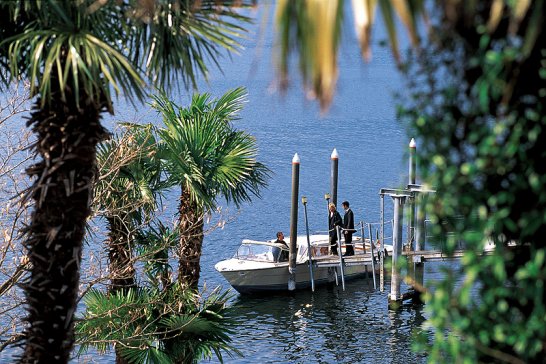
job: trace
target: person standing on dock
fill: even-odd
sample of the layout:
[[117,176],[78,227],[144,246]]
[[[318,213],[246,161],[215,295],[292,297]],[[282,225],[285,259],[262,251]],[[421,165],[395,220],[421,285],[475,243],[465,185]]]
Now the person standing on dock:
[[329,240],[332,254],[338,255],[337,244],[338,239],[337,232],[337,226],[343,227],[342,226],[343,223],[339,212],[337,212],[335,204],[329,202]]
[[348,201],[342,202],[342,206],[345,212],[343,219],[343,225],[344,231],[343,229],[345,244],[346,248],[345,253],[346,256],[350,256],[354,255],[354,248],[352,244],[352,236],[355,231],[354,228],[354,215],[353,211],[349,208],[350,205]]

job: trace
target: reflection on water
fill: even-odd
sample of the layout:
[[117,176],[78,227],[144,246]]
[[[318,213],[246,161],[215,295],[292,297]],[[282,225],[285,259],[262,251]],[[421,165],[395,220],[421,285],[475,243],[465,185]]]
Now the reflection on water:
[[412,330],[424,321],[421,306],[405,306],[397,311],[388,311],[386,295],[374,290],[369,279],[348,282],[345,292],[336,286],[317,290],[314,294],[309,291],[298,292],[294,295],[283,295],[264,297],[237,296],[232,303],[233,307],[231,317],[237,321],[236,332],[233,337],[234,345],[244,353],[244,358],[227,358],[227,363],[407,363],[425,362],[425,358],[412,352],[410,347]]

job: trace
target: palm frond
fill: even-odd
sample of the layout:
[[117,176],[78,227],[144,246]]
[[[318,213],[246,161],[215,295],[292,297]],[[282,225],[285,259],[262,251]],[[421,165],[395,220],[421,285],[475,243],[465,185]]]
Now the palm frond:
[[215,101],[212,106],[212,112],[217,115],[218,118],[227,122],[229,122],[240,119],[238,114],[242,111],[244,106],[247,102],[247,93],[245,87],[239,87],[228,91]]
[[241,352],[232,346],[230,336],[235,323],[224,315],[229,311],[226,302],[230,296],[230,291],[222,291],[219,286],[209,294],[204,300],[196,301],[192,299],[188,302],[188,306],[192,308],[193,312],[198,312],[198,315],[181,314],[176,316],[171,316],[167,319],[163,320],[162,323],[168,332],[176,332],[180,340],[176,340],[171,348],[173,356],[188,359],[182,361],[186,362],[190,359],[196,360],[211,359],[214,355],[221,361],[223,361],[222,353],[225,352],[231,357],[240,356]]
[[231,122],[236,119],[246,100],[246,92],[244,88],[238,88],[227,92],[220,98],[213,100],[209,94],[199,94],[193,96],[191,104],[185,108],[175,105],[164,93],[154,96],[153,107],[163,115],[165,128],[159,130],[160,137],[170,151],[168,159],[170,174],[182,184],[194,202],[206,210],[214,208],[217,203],[217,197],[223,196],[226,200],[234,202],[237,206],[244,201],[248,201],[252,195],[259,196],[259,189],[265,185],[269,170],[262,164],[257,163],[256,156],[258,152],[255,139],[247,133],[233,129]]
[[[32,5],[25,1],[25,11],[39,16],[27,25],[25,31],[3,40],[1,44],[7,44],[9,49],[10,73],[15,78],[21,75],[29,77],[32,95],[41,94],[42,104],[49,101],[53,92],[60,91],[64,100],[67,96],[67,89],[75,95],[70,96],[78,106],[83,94],[99,106],[106,100],[106,106],[112,112],[110,86],[119,94],[123,90],[127,96],[143,99],[144,82],[137,70],[120,51],[111,45],[110,37],[95,34],[92,28],[92,21],[97,19],[90,19],[85,6],[78,2],[57,2],[51,0]],[[101,21],[112,22],[113,18],[101,17]]]
[[[219,66],[218,59],[228,52],[235,52],[240,48],[239,39],[244,38],[245,26],[251,19],[242,14],[228,2],[202,1],[197,5],[192,2],[175,0],[135,1],[123,1],[15,0],[11,2],[1,2],[3,26],[0,44],[0,64],[5,65],[10,74],[2,77],[3,82],[25,77],[30,80],[32,94],[41,96],[41,103],[49,102],[52,95],[59,90],[63,98],[69,98],[78,105],[84,98],[113,112],[111,91],[128,97],[132,102],[145,99],[145,76],[155,84],[168,86],[177,85],[187,88],[195,87],[199,75],[207,76],[209,61]],[[251,3],[243,0],[240,5],[248,7]]]
[[[161,85],[166,86],[176,85],[179,78],[186,87],[194,87],[196,83],[196,77],[200,74],[207,77],[208,71],[205,61],[212,61],[219,67],[218,59],[222,56],[221,48],[235,53],[240,47],[239,39],[243,39],[246,30],[244,26],[252,20],[248,17],[241,14],[234,8],[217,1],[200,1],[197,6],[193,2],[166,0],[156,0],[150,8],[144,9],[136,7],[131,11],[133,24],[141,24],[131,38],[129,47],[139,51],[134,53],[134,62],[142,65],[149,77]],[[166,66],[177,76],[173,77],[165,72]],[[244,6],[249,6],[248,2],[240,2]]]
[[146,345],[137,347],[133,346],[118,345],[118,352],[122,358],[133,364],[143,364],[147,363],[154,364],[169,364],[173,363],[172,358],[166,353],[155,346],[154,347],[154,343],[149,343]]
[[338,74],[337,63],[337,52],[340,39],[342,19],[342,1],[337,0],[327,1],[316,0],[296,1],[280,0],[277,5],[277,24],[281,38],[280,42],[281,48],[279,64],[281,84],[281,89],[285,89],[288,82],[288,62],[290,58],[290,54],[294,49],[299,55],[299,67],[308,96],[318,99],[323,109],[331,102]]
[[111,295],[95,290],[88,292],[84,299],[87,310],[76,326],[81,356],[91,345],[102,352],[113,349],[114,344],[124,359],[134,363],[163,363],[175,361],[192,362],[209,358],[215,355],[221,360],[224,352],[231,356],[240,355],[239,351],[230,345],[230,335],[233,322],[225,317],[227,310],[226,302],[229,297],[229,292],[216,289],[205,298],[201,298],[191,290],[187,290],[175,283],[168,290],[146,289],[130,290]]
[[371,42],[371,34],[372,26],[374,21],[377,4],[377,0],[352,0],[354,21],[356,33],[359,40],[362,55],[365,60],[370,60],[371,56],[371,52],[370,48]]
[[150,225],[145,230],[141,230],[136,239],[139,256],[144,262],[144,271],[153,287],[165,286],[171,283],[170,276],[172,269],[169,263],[169,250],[175,247],[178,243],[180,238],[178,229],[172,229],[163,224],[160,220]]
[[[204,335],[203,334],[209,335],[211,331],[215,331],[218,327],[215,323],[199,317],[195,317],[194,315],[185,314],[187,315],[181,315],[168,317],[161,320],[160,324],[165,326],[169,328],[169,330],[174,330],[178,331],[182,334]],[[222,333],[226,337],[228,336]]]
[[[302,76],[304,88],[308,97],[318,99],[322,110],[325,111],[331,103],[338,76],[337,57],[343,19],[343,1],[339,0],[328,1],[316,0],[305,0],[299,1],[281,0],[277,2],[276,24],[278,29],[279,45],[279,82],[281,90],[285,90],[288,84],[289,62],[295,53],[299,59],[299,70]],[[353,0],[353,8],[355,23],[363,57],[369,60],[370,56],[371,29],[374,21],[375,8],[379,3],[388,34],[390,43],[395,60],[399,63],[400,57],[395,15],[402,20],[414,45],[418,44],[419,40],[416,23],[419,17],[427,18],[422,0],[402,0],[398,1],[384,0]]]
[[161,160],[161,144],[157,143],[155,135],[155,128],[151,125],[141,125],[126,123],[121,125],[124,132],[115,135],[109,140],[99,144],[97,156],[99,171],[99,177],[95,189],[95,202],[100,214],[112,216],[121,214],[131,216],[138,224],[147,219],[161,202],[162,194],[168,184],[163,173],[163,166]]
[[400,64],[401,60],[399,49],[398,36],[396,28],[396,22],[394,14],[393,6],[390,0],[379,0],[381,11],[387,32],[388,33],[389,41],[393,55],[397,63]]

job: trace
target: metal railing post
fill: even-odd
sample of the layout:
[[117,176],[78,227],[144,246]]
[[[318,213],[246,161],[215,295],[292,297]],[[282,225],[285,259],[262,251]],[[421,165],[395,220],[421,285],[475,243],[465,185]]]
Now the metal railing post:
[[302,202],[304,207],[304,211],[305,223],[307,239],[308,255],[308,260],[310,275],[311,284],[312,292],[316,291],[315,290],[315,286],[313,270],[313,263],[312,259],[311,246],[309,228],[308,224],[307,203],[307,198],[304,196],[302,196]]
[[341,247],[341,228],[340,226],[336,226],[336,231],[338,239],[337,241],[338,249],[338,253],[340,265],[340,269],[342,285],[343,290],[345,290],[344,268],[343,264],[344,264],[342,252]]
[[378,288],[376,286],[376,277],[375,268],[374,257],[375,259],[374,252],[374,243],[372,237],[372,229],[370,224],[368,224],[369,233],[370,237],[370,242],[371,260],[372,272],[374,288],[374,289]]

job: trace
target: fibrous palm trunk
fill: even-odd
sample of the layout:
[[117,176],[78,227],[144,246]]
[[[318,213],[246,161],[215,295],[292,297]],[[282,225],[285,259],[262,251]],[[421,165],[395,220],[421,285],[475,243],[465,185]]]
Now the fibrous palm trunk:
[[191,201],[189,193],[183,187],[180,199],[179,211],[180,221],[179,268],[178,280],[184,285],[197,291],[200,274],[200,259],[202,251],[203,235],[203,213],[197,204]]
[[[119,216],[112,216],[107,219],[109,231],[108,252],[110,277],[110,285],[108,289],[109,293],[114,294],[118,292],[127,292],[128,289],[136,287],[135,270],[131,258],[130,237],[131,233],[127,219]],[[128,362],[121,354],[119,347],[116,346],[115,350],[116,356],[116,364],[127,364]]]
[[[42,160],[28,169],[27,174],[35,179],[29,194],[34,203],[31,221],[25,231],[25,245],[31,265],[30,275],[23,285],[27,303],[27,311],[24,349],[20,362],[25,363],[67,363],[74,343],[74,316],[79,285],[82,243],[87,219],[89,215],[93,181],[96,170],[96,144],[107,135],[100,123],[100,114],[105,106],[87,102],[83,96],[79,107],[63,100],[59,93],[54,93],[50,102],[43,107],[38,99],[28,123],[37,135],[37,141],[33,147]],[[73,95],[67,95],[64,100],[70,100]]]
[[[179,208],[179,218],[180,240],[178,250],[179,257],[178,280],[181,285],[186,288],[197,292],[200,273],[200,261],[203,238],[203,219],[197,204],[191,201],[188,191],[182,186]],[[174,349],[176,346],[176,341],[181,339],[174,337],[167,337],[164,341],[166,351],[172,353],[174,363],[181,364],[188,362],[187,352],[178,352]]]
[[128,219],[118,216],[113,216],[108,218],[109,236],[108,246],[109,268],[111,277],[109,291],[111,293],[115,293],[119,291],[125,291],[136,286],[135,277],[135,271],[131,257],[131,247],[130,240],[131,234]]

